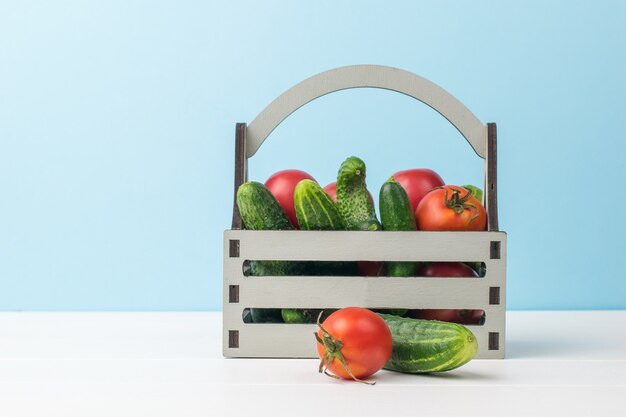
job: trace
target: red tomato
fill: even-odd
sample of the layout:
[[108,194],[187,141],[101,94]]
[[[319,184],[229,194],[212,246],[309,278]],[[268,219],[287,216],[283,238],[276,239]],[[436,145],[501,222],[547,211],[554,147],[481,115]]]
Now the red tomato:
[[[392,350],[392,338],[390,330],[384,320],[378,315],[367,309],[356,307],[347,307],[339,310],[331,314],[322,324],[316,335],[318,353],[324,366],[319,369],[321,373],[324,367],[340,378],[360,380],[368,377],[381,369],[390,358]],[[342,365],[339,359],[342,355],[348,369]]]
[[430,262],[422,265],[418,270],[416,275],[426,277],[477,277],[476,272],[469,266],[461,262]]
[[336,182],[333,182],[324,187],[324,189],[326,192],[336,204],[337,200],[336,193]]
[[414,213],[422,198],[430,191],[434,188],[439,187],[444,185],[442,178],[435,172],[429,169],[408,169],[410,170],[399,171],[392,176],[404,189],[408,195],[411,206]]
[[407,314],[411,318],[426,320],[435,320],[463,324],[462,318],[460,314],[461,310],[449,309],[423,309],[421,310],[412,310]]
[[363,276],[379,276],[382,274],[382,270],[384,266],[384,262],[372,261],[357,261],[357,266],[359,274]]
[[485,316],[483,310],[464,310],[442,309],[426,309],[422,310],[410,310],[407,316],[411,318],[426,320],[435,320],[461,324],[468,325],[479,325],[484,323]]
[[294,191],[297,184],[304,179],[316,180],[314,178],[304,171],[291,169],[280,171],[272,175],[265,183],[265,185],[278,201],[294,226],[299,230],[299,224],[296,217],[294,202]]
[[415,212],[418,230],[439,231],[481,231],[486,229],[487,219],[485,210],[481,203],[466,189],[461,187],[451,185],[447,185],[435,189],[428,193],[420,202]]
[[[436,320],[464,324],[479,324],[484,314],[482,310],[437,309],[425,309],[423,310],[412,310],[409,314],[410,317],[428,320]],[[418,270],[416,275],[422,277],[477,277],[476,272],[469,266],[460,262],[433,262],[422,265]]]
[[485,318],[485,314],[484,310],[461,310],[460,315],[463,320],[462,324],[473,325],[480,325],[484,324]]

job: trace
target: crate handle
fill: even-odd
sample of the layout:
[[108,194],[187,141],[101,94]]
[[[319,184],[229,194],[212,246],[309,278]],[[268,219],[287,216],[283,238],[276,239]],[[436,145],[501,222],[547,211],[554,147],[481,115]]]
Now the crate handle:
[[433,108],[449,121],[467,140],[478,155],[484,159],[486,155],[486,128],[474,114],[459,101],[443,89],[430,81],[417,75],[397,68],[374,65],[353,65],[334,69],[317,74],[303,81],[286,91],[269,104],[249,125],[247,131],[247,158],[252,157],[274,129],[291,114],[304,105],[329,93],[352,88],[377,88],[390,90],[410,96]]
[[[485,159],[484,203],[487,213],[488,231],[498,231],[496,152],[496,126],[494,122],[485,125],[459,101],[439,86],[421,77],[406,71],[390,67],[374,65],[356,65],[333,69],[316,75],[305,80],[291,88],[273,101],[248,125],[240,122],[236,126],[235,173],[234,189],[235,197],[239,186],[248,180],[247,161],[255,153],[268,136],[283,120],[300,107],[317,98],[336,91],[353,88],[381,88],[403,93],[425,103],[446,118],[463,136],[481,158]],[[242,229],[243,226],[235,198],[233,209],[232,229]]]

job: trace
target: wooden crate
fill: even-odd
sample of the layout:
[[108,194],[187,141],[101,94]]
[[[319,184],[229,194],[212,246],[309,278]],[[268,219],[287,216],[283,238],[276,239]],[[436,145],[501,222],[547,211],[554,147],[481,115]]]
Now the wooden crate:
[[[236,128],[235,191],[247,178],[247,163],[274,128],[299,107],[328,93],[350,88],[382,88],[402,93],[421,101],[437,111],[455,126],[485,162],[484,204],[487,211],[488,230],[483,232],[305,231],[244,231],[236,204],[234,204],[232,229],[224,232],[224,277],[223,352],[226,357],[267,357],[300,358],[317,357],[313,333],[317,326],[313,324],[259,324],[244,322],[244,314],[248,308],[339,308],[349,306],[377,308],[444,309],[483,309],[486,316],[484,325],[468,326],[478,339],[478,359],[504,358],[505,334],[506,233],[498,230],[496,171],[496,127],[494,123],[482,124],[463,104],[437,85],[417,75],[395,68],[372,65],[358,65],[334,69],[314,76],[289,89],[266,107],[250,125],[239,123]],[[294,277],[260,277],[244,276],[246,260],[343,261],[476,261],[486,263],[486,275],[481,278],[419,278],[302,276]]]

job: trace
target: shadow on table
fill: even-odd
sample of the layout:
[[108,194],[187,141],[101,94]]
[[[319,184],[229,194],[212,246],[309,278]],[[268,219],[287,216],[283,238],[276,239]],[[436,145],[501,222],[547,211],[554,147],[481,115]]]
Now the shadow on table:
[[582,355],[591,351],[596,350],[597,346],[590,345],[589,343],[575,345],[567,342],[556,339],[546,339],[536,338],[532,340],[521,340],[519,339],[507,340],[506,345],[506,359],[543,359],[562,358],[565,356],[575,356],[579,353]]
[[467,381],[477,381],[486,380],[493,381],[494,379],[493,375],[485,374],[470,371],[460,368],[449,372],[428,373],[420,374],[413,374],[387,370],[375,374],[372,380],[388,382],[392,381],[397,382],[402,382],[397,378],[401,377],[412,378],[421,378],[424,383],[438,381],[442,382]]

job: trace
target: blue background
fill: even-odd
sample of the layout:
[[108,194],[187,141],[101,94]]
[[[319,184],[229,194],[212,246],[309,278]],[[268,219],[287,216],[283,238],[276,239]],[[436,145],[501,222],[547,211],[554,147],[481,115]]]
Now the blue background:
[[[418,74],[444,87],[484,121],[499,123],[499,203],[501,228],[508,232],[508,304],[510,309],[626,309],[626,278],[623,265],[626,199],[625,182],[626,9],[623,2],[534,1],[526,2],[351,2],[319,1],[305,7],[298,2],[114,1],[32,1],[0,3],[0,310],[212,310],[221,308],[222,239],[231,219],[234,124],[251,121],[271,100],[302,79],[333,67],[361,63],[395,66]],[[305,106],[280,125],[250,162],[251,179],[262,181],[279,169],[302,168],[324,184],[332,181],[342,160],[356,154],[368,163],[368,183],[374,194],[392,172],[411,167],[431,167],[449,183],[482,183],[483,164],[453,127],[428,107],[405,96],[381,90],[351,90],[326,96]]]

